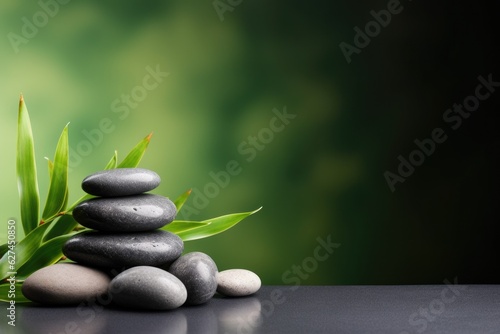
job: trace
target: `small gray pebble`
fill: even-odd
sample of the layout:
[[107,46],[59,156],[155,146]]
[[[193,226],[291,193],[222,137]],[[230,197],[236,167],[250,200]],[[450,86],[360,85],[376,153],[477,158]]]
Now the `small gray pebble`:
[[173,275],[166,271],[158,268],[146,266],[138,266],[129,269],[119,274],[111,281],[108,292],[115,304],[127,308],[157,310],[167,310],[174,309],[182,305],[186,301],[187,293],[186,289],[181,281]]
[[85,301],[89,302],[106,293],[110,282],[110,278],[102,272],[95,269],[76,264],[68,263],[59,263],[39,269],[30,275],[24,282],[22,286],[22,292],[25,297],[32,301],[44,304],[55,305],[75,305]]
[[120,269],[143,265],[166,268],[181,255],[184,247],[182,239],[173,233],[161,230],[137,233],[106,233],[94,231],[82,232],[70,238],[63,246],[63,253],[73,261],[94,267],[115,268]]
[[251,271],[244,269],[231,269],[222,271],[217,274],[217,279],[218,285],[217,292],[224,295],[234,297],[247,296],[252,294],[256,292],[260,289],[261,285],[261,281],[258,275]]
[[216,275],[218,270],[216,265],[212,258],[206,254],[199,252],[193,252],[183,255],[170,266],[169,271],[171,273],[182,281],[186,288],[188,293],[186,304],[192,305],[196,305],[205,303],[212,298],[216,291],[217,287],[217,282]]
[[96,198],[90,199],[82,202],[73,209],[73,218],[82,225],[91,229],[109,232],[139,232],[155,230],[164,226],[173,221],[177,212],[174,203],[166,197],[150,194],[137,195],[124,197]]
[[150,170],[139,168],[117,168],[113,169],[100,171],[86,177],[82,183],[82,189],[89,194],[96,196],[107,197],[112,197],[134,195],[143,193],[154,189],[160,184],[161,180],[158,174]]

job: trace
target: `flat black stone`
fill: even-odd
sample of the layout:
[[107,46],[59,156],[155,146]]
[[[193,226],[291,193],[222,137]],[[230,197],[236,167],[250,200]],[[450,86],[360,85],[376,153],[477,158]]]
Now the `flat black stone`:
[[103,198],[94,198],[80,203],[73,211],[73,218],[82,225],[89,228],[101,231],[114,232],[137,232],[154,230],[162,227],[173,221],[177,212],[174,203],[167,198],[158,195],[148,194],[143,194],[134,196]]
[[183,242],[180,237],[172,233],[161,230],[138,233],[108,233],[93,231],[85,232],[75,235],[66,242],[63,247],[63,253],[70,259],[81,264],[93,267],[111,268],[115,268],[120,270],[136,266],[150,266],[166,268],[181,255],[184,247]]
[[134,195],[140,194],[154,189],[160,184],[161,180],[158,174],[150,170],[139,168],[118,168],[108,170],[100,171],[86,177],[82,183],[82,189],[89,194],[96,196],[107,197],[112,197]]
[[187,297],[186,304],[191,305],[197,305],[205,303],[213,297],[217,288],[217,280],[216,275],[218,270],[216,265],[212,258],[205,253],[197,252],[191,252],[182,256],[173,263],[168,270],[171,273],[182,281],[186,288],[187,292]]

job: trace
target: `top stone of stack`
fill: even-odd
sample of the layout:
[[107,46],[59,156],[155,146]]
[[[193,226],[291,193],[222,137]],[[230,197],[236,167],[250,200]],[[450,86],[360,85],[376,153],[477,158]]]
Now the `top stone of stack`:
[[136,195],[155,189],[159,185],[161,180],[158,174],[150,170],[139,168],[118,168],[116,169],[107,170],[97,172],[85,178],[82,183],[82,189],[86,192],[91,195],[102,197],[116,197]]

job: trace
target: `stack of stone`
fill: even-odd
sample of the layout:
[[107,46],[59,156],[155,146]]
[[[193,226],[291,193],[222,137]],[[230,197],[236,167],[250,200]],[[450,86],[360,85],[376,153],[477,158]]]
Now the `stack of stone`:
[[177,235],[158,229],[173,221],[176,214],[176,207],[169,199],[162,196],[144,193],[157,187],[160,183],[160,177],[153,171],[135,168],[125,168],[102,171],[93,174],[84,179],[82,183],[83,190],[89,194],[98,197],[81,202],[73,211],[73,217],[77,222],[93,231],[83,232],[68,240],[64,246],[63,251],[66,256],[75,262],[93,267],[122,270],[139,265],[166,268],[181,255],[183,248],[183,242]]
[[[85,178],[82,184],[83,190],[96,197],[83,202],[73,209],[73,216],[78,223],[92,230],[80,233],[69,239],[63,247],[63,253],[77,264],[62,263],[43,268],[32,274],[23,284],[23,294],[31,300],[46,304],[76,304],[97,299],[103,294],[116,305],[132,308],[165,310],[176,308],[184,304],[196,305],[206,303],[218,292],[228,296],[245,296],[256,292],[261,286],[260,278],[248,270],[234,269],[220,272],[211,257],[201,252],[193,252],[181,256],[184,248],[183,242],[177,235],[160,229],[172,221],[176,214],[176,207],[168,198],[146,193],[159,185],[160,177],[150,170],[134,168],[130,169],[123,168],[98,172]],[[117,276],[111,279],[106,275],[110,273]]]

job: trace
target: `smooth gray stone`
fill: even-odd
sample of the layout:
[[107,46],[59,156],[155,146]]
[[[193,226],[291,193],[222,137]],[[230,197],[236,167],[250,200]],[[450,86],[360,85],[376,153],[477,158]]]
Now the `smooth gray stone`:
[[22,286],[22,292],[24,296],[32,301],[44,304],[55,305],[73,305],[94,300],[107,292],[110,279],[106,274],[93,268],[89,268],[81,265],[69,263],[59,263],[39,269],[28,277],[24,282]]
[[173,221],[177,213],[174,203],[167,198],[162,196],[150,194],[143,194],[124,197],[100,198],[95,198],[84,201],[74,208],[73,213],[74,219],[82,225],[91,229],[109,232],[138,232],[155,230],[164,226]]
[[82,189],[89,194],[96,196],[107,197],[114,197],[140,194],[154,189],[160,184],[161,180],[158,174],[150,170],[139,168],[116,168],[118,169],[103,170],[90,175],[85,178],[82,183]]
[[182,305],[186,301],[187,293],[185,286],[178,278],[166,271],[158,268],[146,266],[138,266],[129,269],[119,274],[111,281],[108,292],[111,296],[114,303],[123,307],[139,309],[162,310],[167,310],[176,308]]
[[261,286],[261,281],[258,275],[251,271],[244,269],[228,269],[230,270],[225,270],[218,273],[217,276],[218,285],[217,292],[226,296],[234,297],[238,297],[247,296],[253,294],[259,290]]
[[196,305],[205,303],[213,297],[217,288],[217,280],[216,275],[218,271],[216,264],[211,257],[206,254],[199,252],[192,252],[184,255],[179,258],[170,266],[169,271],[171,273],[182,281],[186,288],[188,293],[186,304],[192,305]]
[[95,267],[123,269],[141,265],[166,268],[181,255],[184,247],[183,242],[180,237],[172,233],[161,230],[138,233],[106,233],[94,231],[83,232],[72,237],[63,245],[63,252],[67,257],[76,262]]

